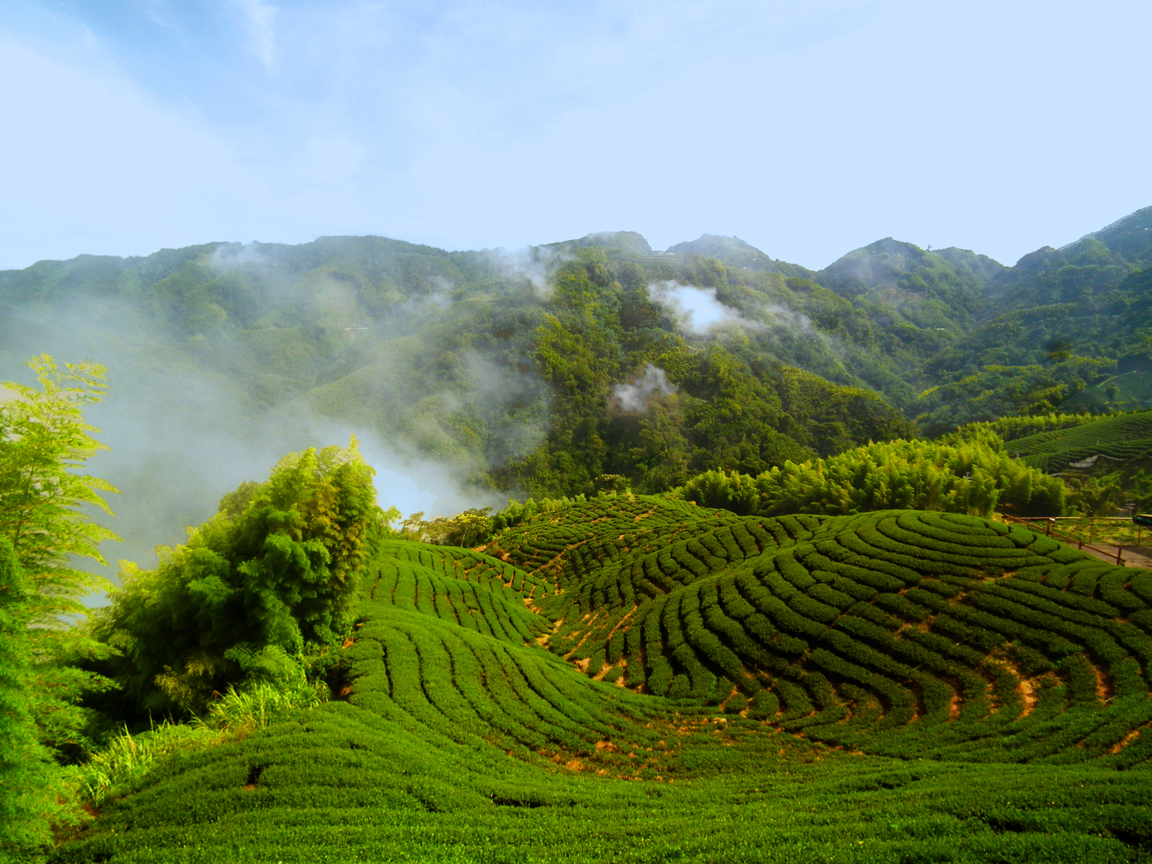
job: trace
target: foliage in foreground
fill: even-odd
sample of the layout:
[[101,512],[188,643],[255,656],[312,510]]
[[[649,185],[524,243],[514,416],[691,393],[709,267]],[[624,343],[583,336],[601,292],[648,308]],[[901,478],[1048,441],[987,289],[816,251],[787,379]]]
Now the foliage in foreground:
[[135,735],[125,728],[107,737],[100,748],[91,754],[85,762],[72,770],[71,784],[76,801],[97,809],[113,796],[129,793],[165,756],[200,749],[219,740],[219,735],[207,727],[165,721],[148,730]]
[[840,862],[844,864],[1021,863],[1147,862],[1149,813],[1147,771],[1122,772],[1091,766],[991,765],[901,761],[815,748],[792,749],[776,736],[762,736],[746,721],[702,725],[683,735],[670,723],[661,728],[682,752],[682,768],[672,775],[640,782],[569,769],[546,770],[478,742],[463,745],[408,714],[336,703],[219,748],[172,757],[131,798],[105,806],[87,834],[53,852],[51,862],[166,862],[217,864],[248,862],[498,862],[502,864],[649,864],[653,862]]
[[0,861],[5,854],[42,845],[48,840],[49,834],[45,814],[53,811],[52,793],[54,782],[50,752],[41,744],[27,695],[32,683],[28,624],[30,616],[29,588],[8,539],[0,535],[0,825],[6,826],[4,839],[0,840]]
[[301,709],[316,706],[328,700],[329,692],[322,682],[309,682],[301,673],[291,680],[274,682],[263,680],[251,681],[239,688],[233,686],[210,702],[206,718],[198,722],[203,726],[220,730],[231,730],[241,734],[260,729]]
[[302,676],[288,683],[256,680],[238,688],[232,687],[210,702],[206,718],[195,718],[189,723],[176,723],[166,720],[136,735],[125,727],[107,737],[102,746],[80,765],[72,769],[69,784],[77,801],[89,807],[98,808],[113,797],[121,797],[132,792],[165,757],[190,753],[262,730],[299,712],[327,701],[328,689],[307,683]]
[[108,656],[109,651],[80,627],[63,625],[63,620],[82,621],[89,611],[82,601],[93,589],[106,587],[107,581],[71,566],[74,558],[89,558],[105,564],[97,544],[117,538],[113,532],[95,523],[82,507],[110,512],[100,493],[117,491],[104,480],[81,473],[85,461],[105,447],[90,436],[97,430],[83,420],[83,408],[102,399],[104,368],[92,363],[66,364],[62,371],[48,355],[28,362],[37,379],[37,387],[7,382],[16,397],[0,404],[0,534],[9,540],[26,579],[25,609],[31,628],[28,634],[32,681],[25,693],[44,742],[53,747],[83,748],[88,743],[83,732],[87,717],[77,703],[84,692],[110,687],[109,681],[77,668],[77,662]]
[[103,367],[87,363],[67,365],[62,371],[50,357],[42,356],[29,361],[38,386],[5,383],[13,398],[0,402],[0,826],[0,856],[34,849],[47,839],[49,820],[68,820],[69,814],[60,803],[64,783],[53,749],[75,755],[90,746],[85,731],[89,714],[79,704],[84,693],[108,688],[110,681],[76,667],[76,662],[104,657],[109,653],[80,626],[66,626],[62,620],[82,621],[87,611],[82,600],[100,580],[71,566],[73,557],[103,559],[96,546],[116,536],[79,509],[83,504],[110,512],[99,493],[116,491],[104,481],[81,473],[84,461],[103,447],[90,436],[95,429],[83,421],[83,407],[102,398]]

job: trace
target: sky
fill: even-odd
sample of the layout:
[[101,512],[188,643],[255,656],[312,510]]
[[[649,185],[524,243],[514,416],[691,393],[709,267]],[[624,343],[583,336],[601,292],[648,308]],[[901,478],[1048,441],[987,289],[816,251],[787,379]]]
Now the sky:
[[812,0],[802,3],[767,0],[534,0],[433,0],[377,2],[295,0],[6,0],[0,7],[0,111],[0,269],[86,254],[132,255],[217,240],[302,243],[323,235],[380,235],[452,249],[517,248],[608,230],[638,230],[658,249],[708,233],[740,237],[774,257],[819,270],[848,251],[890,235],[926,247],[960,246],[1010,264],[1041,245],[1061,246],[1152,203],[1146,57],[1152,5],[1146,2]]

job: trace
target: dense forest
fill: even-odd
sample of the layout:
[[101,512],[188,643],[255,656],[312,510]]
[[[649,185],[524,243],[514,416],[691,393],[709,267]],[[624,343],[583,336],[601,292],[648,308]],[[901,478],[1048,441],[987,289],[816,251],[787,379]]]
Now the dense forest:
[[[85,256],[0,274],[0,357],[13,378],[0,398],[0,741],[0,857],[70,861],[381,860],[551,861],[1147,861],[1152,850],[1147,797],[1152,746],[1152,572],[1112,565],[1013,522],[1012,518],[1152,511],[1152,207],[1060,249],[1042,248],[1010,268],[971,252],[882,240],[815,272],[775,259],[737,239],[709,235],[658,253],[638,233],[603,233],[523,251],[449,252],[376,237],[326,238],[300,246],[215,243],[131,259]],[[403,459],[439,465],[477,505],[460,512],[401,514],[357,438]],[[100,585],[76,560],[100,561],[114,530],[160,543],[153,562],[121,562],[116,584]],[[158,516],[184,497],[194,517],[185,537]],[[102,609],[84,606],[91,588],[107,594]],[[261,457],[261,473],[226,479]]]

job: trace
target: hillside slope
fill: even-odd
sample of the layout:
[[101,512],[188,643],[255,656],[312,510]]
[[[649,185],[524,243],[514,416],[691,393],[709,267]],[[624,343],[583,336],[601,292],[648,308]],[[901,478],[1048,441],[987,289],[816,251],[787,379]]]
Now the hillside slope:
[[382,545],[363,581],[358,636],[346,652],[350,668],[346,698],[209,752],[179,756],[148,777],[139,791],[107,806],[84,834],[56,851],[54,861],[721,861],[1142,861],[1152,852],[1151,771],[1152,574],[1108,566],[1031,532],[969,517],[901,511],[851,517],[755,519],[646,496],[606,496],[556,507],[507,530],[481,552],[390,540]]
[[1115,467],[1135,460],[1152,458],[1152,411],[1143,411],[1105,417],[1067,429],[1044,432],[1014,440],[1008,448],[1026,463],[1050,472],[1064,471],[1069,468],[1091,468],[1097,460]]
[[[945,434],[968,422],[1069,410],[1145,410],[1152,406],[1152,238],[1145,209],[1061,249],[1039,249],[1010,268],[963,249],[928,250],[889,238],[852,252],[818,273],[773,259],[741,240],[707,235],[659,254],[636,232],[604,232],[510,254],[498,250],[454,252],[377,237],[326,237],[302,245],[211,243],[134,258],[86,256],[0,273],[0,360],[15,378],[27,357],[46,352],[65,362],[88,357],[109,367],[109,397],[92,412],[112,451],[98,455],[95,470],[124,492],[116,529],[128,542],[124,558],[147,559],[155,541],[205,517],[222,493],[278,455],[356,433],[378,463],[436,477],[447,509],[503,504],[507,497],[585,495],[616,488],[661,493],[706,470],[727,469],[755,475],[776,466],[892,438]],[[222,452],[229,476],[218,478]]]
[[1060,755],[1086,733],[1079,707],[1105,699],[1094,720],[1117,737],[1100,741],[1095,755],[1103,755],[1132,729],[1152,721],[1147,674],[1152,648],[1147,632],[1152,576],[1102,564],[1028,531],[962,515],[894,511],[842,517],[748,517],[665,505],[659,498],[588,501],[557,522],[539,518],[498,538],[493,547],[514,563],[555,583],[562,591],[539,605],[545,618],[557,621],[547,646],[593,675],[642,692],[711,704],[837,745],[896,755],[977,752],[986,760],[1002,749],[1015,761]]

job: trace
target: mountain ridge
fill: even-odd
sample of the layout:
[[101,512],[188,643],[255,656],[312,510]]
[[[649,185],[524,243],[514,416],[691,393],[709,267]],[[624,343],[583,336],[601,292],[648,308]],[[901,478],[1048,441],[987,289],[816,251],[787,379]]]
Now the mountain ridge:
[[[435,465],[435,474],[461,478],[455,500],[499,506],[504,496],[594,494],[608,475],[647,493],[679,485],[699,472],[727,468],[755,476],[771,467],[903,435],[940,433],[1017,412],[1138,410],[1152,407],[1138,374],[1152,357],[1152,270],[1140,268],[1148,209],[1096,233],[1128,244],[1118,253],[1098,238],[1032,253],[1010,269],[967,250],[927,250],[889,238],[856,250],[818,273],[777,261],[739,239],[707,235],[660,255],[636,232],[603,232],[514,254],[493,250],[455,252],[381,237],[324,237],[303,245],[210,243],[136,257],[84,256],[0,273],[0,355],[13,370],[32,354],[94,358],[110,367],[112,389],[95,417],[109,432],[113,480],[133,499],[159,500],[167,473],[185,477],[188,504],[168,503],[137,514],[141,538],[191,523],[220,496],[208,488],[213,449],[250,453],[255,463],[320,442],[333,428],[372,439],[393,463]],[[121,443],[147,441],[148,459],[118,462]],[[689,319],[686,303],[706,304],[709,318]],[[748,269],[702,253],[710,251],[763,269]],[[128,557],[148,558],[151,540]]]

